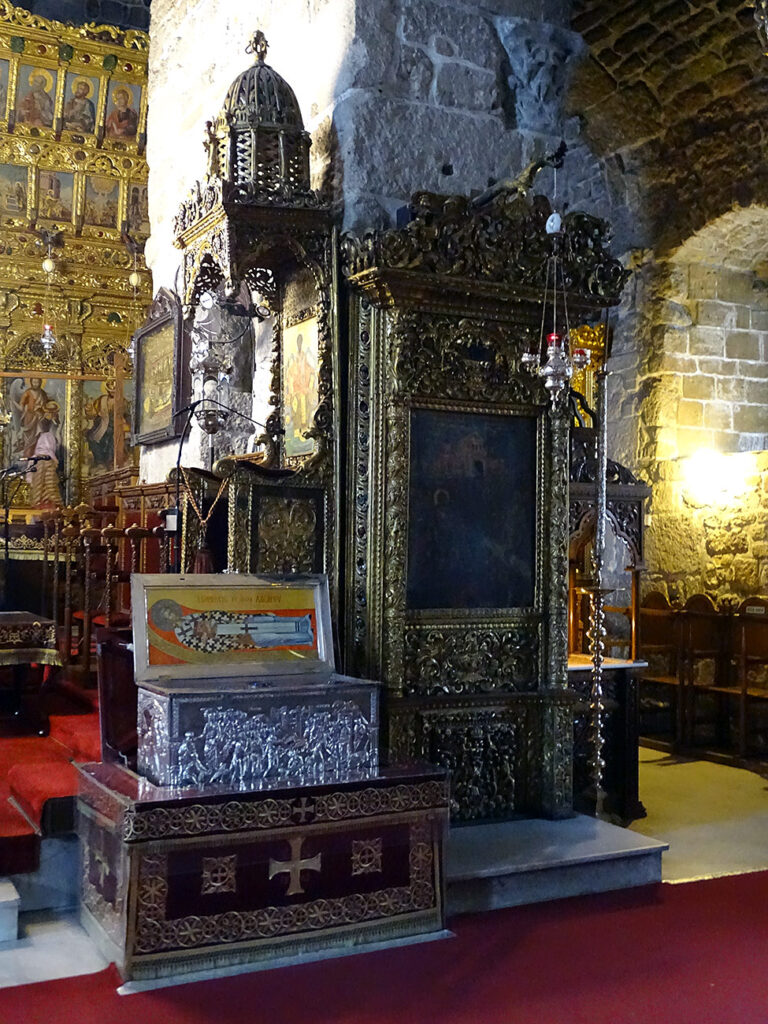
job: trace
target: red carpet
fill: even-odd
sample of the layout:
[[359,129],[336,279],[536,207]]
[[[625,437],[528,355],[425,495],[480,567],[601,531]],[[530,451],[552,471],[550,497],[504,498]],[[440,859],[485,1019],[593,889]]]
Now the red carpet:
[[452,923],[457,937],[444,941],[121,997],[114,992],[118,980],[115,971],[0,991],[0,1021],[16,1024],[239,1024],[766,1024],[768,1020],[768,877],[767,873],[589,897],[459,918]]

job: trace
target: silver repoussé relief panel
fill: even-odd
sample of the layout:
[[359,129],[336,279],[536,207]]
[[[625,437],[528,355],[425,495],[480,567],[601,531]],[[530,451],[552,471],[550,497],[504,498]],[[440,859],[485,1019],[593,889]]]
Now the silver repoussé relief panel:
[[222,701],[201,709],[202,725],[197,728],[175,728],[165,743],[158,741],[158,729],[147,729],[140,737],[139,767],[152,781],[163,785],[203,788],[209,786],[240,788],[265,782],[290,781],[305,784],[355,776],[375,770],[378,762],[377,714],[366,716],[357,702],[343,697],[322,702],[282,704],[260,709],[227,705],[223,694]]

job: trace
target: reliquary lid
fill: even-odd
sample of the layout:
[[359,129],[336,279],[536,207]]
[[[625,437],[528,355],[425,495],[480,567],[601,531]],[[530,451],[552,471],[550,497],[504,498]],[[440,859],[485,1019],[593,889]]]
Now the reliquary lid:
[[302,683],[325,683],[335,668],[328,584],[326,575],[156,574],[134,574],[131,578],[131,597],[136,681],[169,684],[195,679],[220,680],[249,677],[256,681],[262,676],[295,680],[300,676]]

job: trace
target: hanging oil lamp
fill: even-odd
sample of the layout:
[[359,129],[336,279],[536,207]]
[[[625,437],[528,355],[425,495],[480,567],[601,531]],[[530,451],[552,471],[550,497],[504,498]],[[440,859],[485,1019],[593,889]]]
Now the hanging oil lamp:
[[[575,348],[571,351],[569,342],[570,330],[565,279],[563,267],[563,251],[565,243],[565,230],[560,213],[554,210],[546,221],[545,230],[551,241],[551,252],[546,264],[544,292],[542,303],[542,316],[538,346],[523,353],[522,363],[530,372],[538,375],[543,382],[553,408],[568,394],[574,370],[581,370],[590,363],[591,353],[582,347]],[[564,330],[558,330],[558,303],[562,308]],[[549,317],[550,303],[552,330],[545,334]]]

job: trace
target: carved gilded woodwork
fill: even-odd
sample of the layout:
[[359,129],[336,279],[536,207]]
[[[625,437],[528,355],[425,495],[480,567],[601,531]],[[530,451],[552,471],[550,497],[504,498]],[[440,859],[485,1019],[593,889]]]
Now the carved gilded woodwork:
[[[394,759],[426,758],[452,770],[452,817],[464,821],[504,818],[517,813],[567,815],[571,808],[573,696],[567,689],[570,412],[566,404],[551,410],[539,379],[525,371],[521,356],[539,342],[545,269],[551,242],[543,228],[550,209],[546,199],[503,190],[481,205],[463,197],[414,195],[410,223],[402,228],[342,239],[342,267],[353,293],[350,333],[346,650],[349,669],[386,681],[389,755]],[[409,588],[409,537],[415,526],[413,499],[415,444],[413,426],[425,410],[467,418],[466,422],[534,423],[535,455],[531,481],[535,540],[531,596],[514,607],[481,607],[444,600],[449,607],[417,607]],[[585,319],[598,317],[602,306],[615,303],[627,273],[606,251],[607,225],[575,212],[568,217],[565,268],[569,307]],[[507,516],[524,519],[510,492]]]
[[[76,27],[40,17],[0,0],[0,374],[9,382],[34,376],[71,381],[70,400],[60,414],[65,423],[60,439],[66,471],[66,501],[75,502],[83,497],[90,457],[84,435],[92,425],[87,407],[94,397],[87,381],[101,382],[108,402],[114,380],[122,380],[131,370],[125,351],[151,297],[151,280],[140,251],[134,258],[120,237],[126,232],[139,242],[148,234],[147,191],[148,167],[144,156],[148,41],[147,33],[94,24]],[[58,343],[49,357],[39,342],[44,320],[52,324]],[[43,236],[53,238],[54,271],[48,276],[40,266],[48,248]],[[9,431],[4,432],[2,459],[5,463],[19,453],[10,450]],[[15,503],[23,506],[29,499],[26,485],[19,490]],[[128,278],[136,268],[141,282],[135,289]],[[117,415],[113,425],[116,437],[123,424]]]
[[[644,503],[651,493],[651,489],[635,477],[629,469],[612,459],[608,459],[606,480],[607,490],[607,513],[609,522],[615,534],[626,544],[634,569],[642,568],[644,561]],[[594,431],[573,430],[571,438],[569,525],[571,552],[579,551],[593,534],[595,522],[595,478],[597,465],[594,446]]]
[[[278,129],[268,121],[270,92],[253,83],[269,80],[288,114],[280,120],[279,130],[305,145],[301,115],[291,88],[264,61],[265,47],[259,46],[256,64],[232,82],[222,114],[210,128],[207,140],[208,172],[182,204],[175,222],[175,243],[182,253],[183,299],[189,317],[205,291],[221,296],[239,295],[245,284],[254,304],[267,310],[273,326],[263,430],[255,438],[257,453],[250,458],[223,454],[216,468],[229,478],[229,569],[248,572],[275,571],[278,566],[309,566],[329,574],[334,610],[338,599],[340,491],[337,311],[336,236],[329,210],[296,167],[284,166],[264,140]],[[291,376],[301,354],[298,338],[302,326],[317,339],[316,366],[306,353],[311,344],[302,335],[304,359],[317,394],[311,410],[290,403]],[[247,160],[241,142],[253,134]],[[301,409],[302,430],[294,427]]]
[[[518,190],[500,192],[481,205],[467,197],[438,195],[427,192],[415,193],[410,203],[411,221],[403,228],[370,232],[359,238],[348,235],[342,246],[343,272],[364,288],[379,289],[380,300],[408,287],[408,280],[401,273],[424,274],[440,278],[494,284],[535,298],[544,292],[547,260],[552,256],[552,237],[543,229],[552,209],[545,196],[530,197]],[[594,298],[607,302],[616,301],[629,274],[605,247],[611,235],[606,221],[582,212],[570,212],[563,219],[565,234],[563,271],[567,289],[576,300]],[[382,277],[381,271],[395,272]]]

